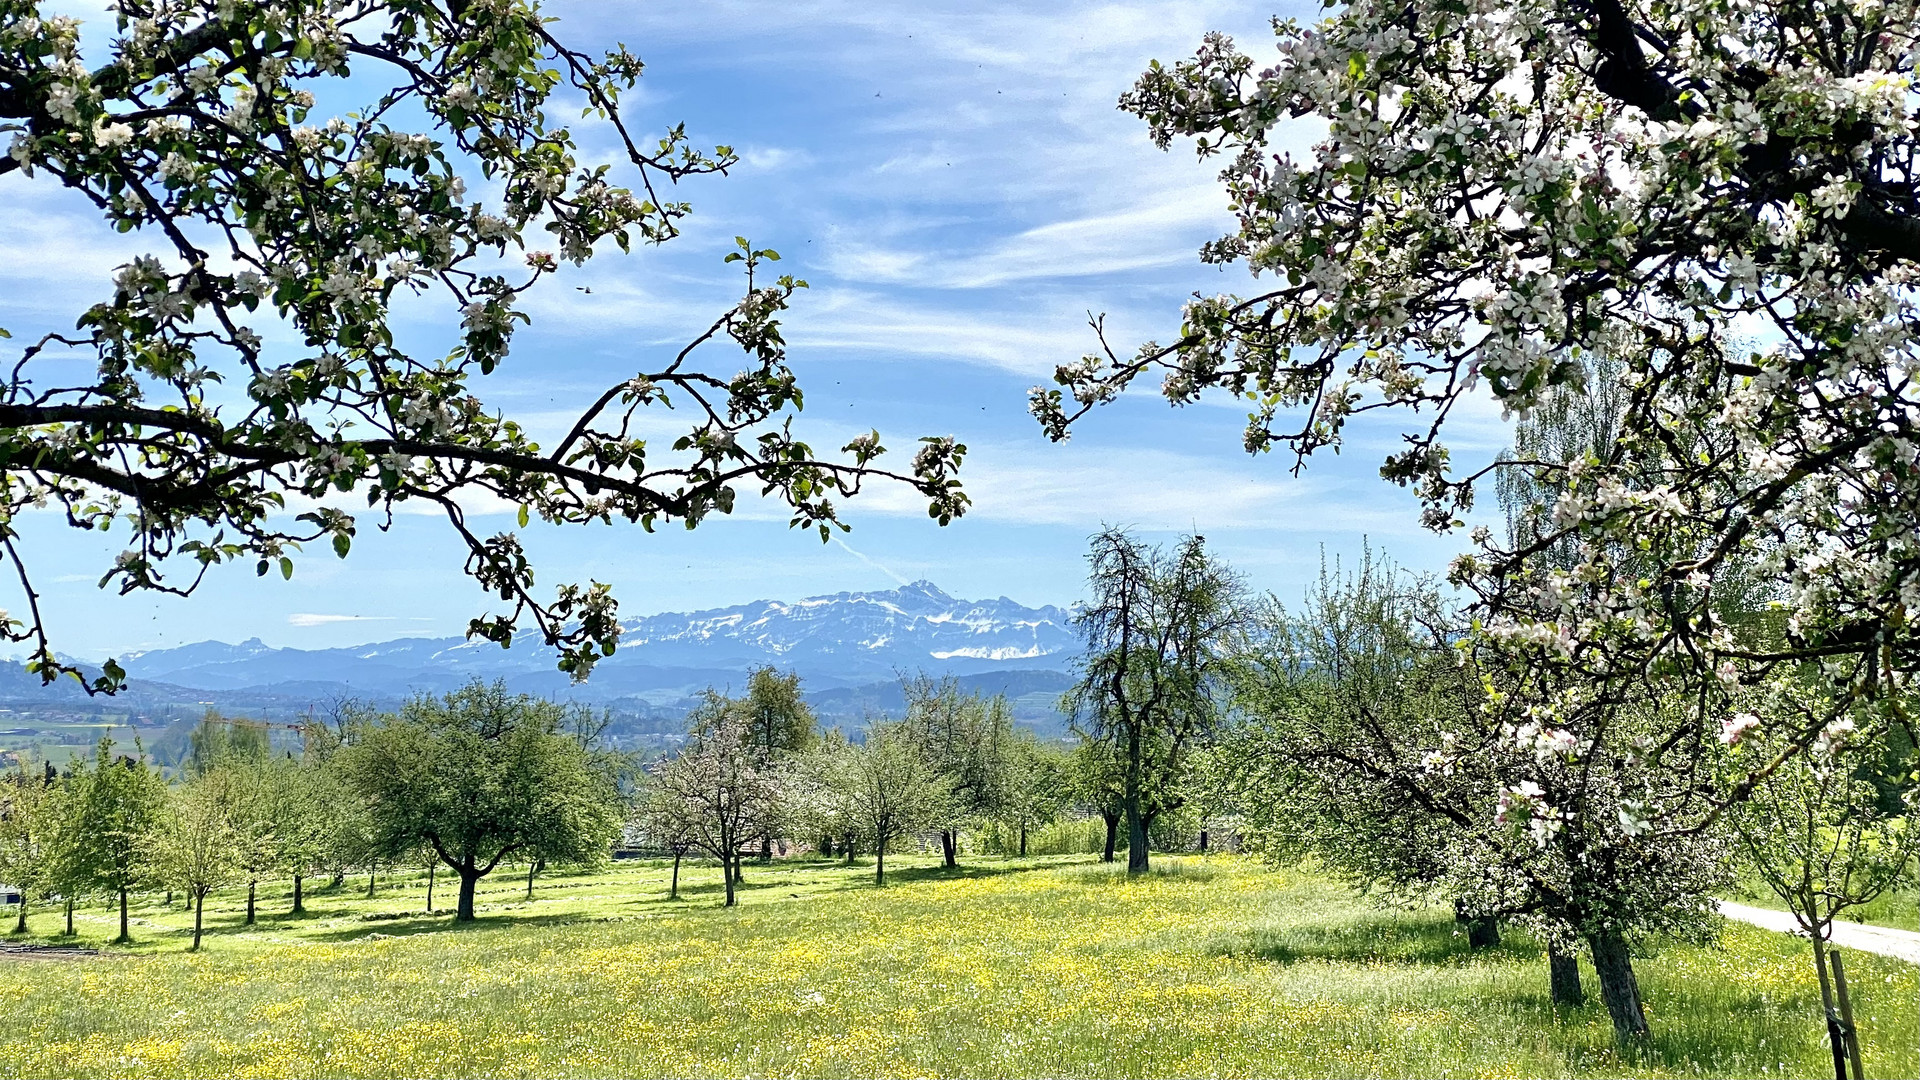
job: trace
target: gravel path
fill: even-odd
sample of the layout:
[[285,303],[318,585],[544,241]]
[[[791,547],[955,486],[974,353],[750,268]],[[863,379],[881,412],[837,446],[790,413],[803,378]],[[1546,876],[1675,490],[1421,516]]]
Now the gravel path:
[[[1831,942],[1836,947],[1861,950],[1920,964],[1920,933],[1885,927],[1838,920],[1832,925]],[[1789,913],[1723,901],[1718,901],[1718,910],[1723,916],[1772,930],[1803,936],[1793,916]]]

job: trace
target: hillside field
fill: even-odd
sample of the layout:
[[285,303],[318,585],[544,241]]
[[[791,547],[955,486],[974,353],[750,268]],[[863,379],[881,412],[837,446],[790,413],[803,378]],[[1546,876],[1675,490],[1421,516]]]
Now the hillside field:
[[[135,946],[78,959],[0,957],[0,1076],[933,1076],[1360,1076],[1829,1076],[1812,965],[1793,939],[1732,923],[1712,948],[1664,942],[1636,961],[1655,1033],[1645,1048],[1616,1053],[1603,1007],[1558,1011],[1548,1003],[1545,954],[1519,931],[1491,952],[1470,955],[1446,911],[1384,909],[1310,873],[1232,859],[1160,858],[1156,873],[1135,881],[1084,856],[1026,860],[977,857],[948,872],[924,858],[900,857],[885,889],[872,888],[870,867],[793,860],[749,865],[741,907],[721,909],[717,870],[689,864],[679,902],[667,901],[664,865],[626,862],[596,873],[541,876],[530,901],[510,866],[484,883],[480,921],[466,928],[424,910],[424,874],[382,877],[371,900],[363,877],[310,892],[308,916],[288,919],[284,885],[263,889],[261,925],[240,929],[241,891],[213,897],[203,952],[186,953],[188,913],[138,904]],[[1855,952],[1847,956],[1869,1076],[1920,1076],[1920,968]],[[100,946],[114,926],[102,904],[80,911],[79,944]],[[61,944],[59,911],[36,911],[30,941]],[[443,876],[435,906],[455,899]]]

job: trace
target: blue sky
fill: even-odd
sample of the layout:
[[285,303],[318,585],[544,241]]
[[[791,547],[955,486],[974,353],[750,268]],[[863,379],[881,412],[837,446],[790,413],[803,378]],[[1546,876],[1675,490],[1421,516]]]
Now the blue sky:
[[[976,503],[967,518],[942,530],[905,491],[879,492],[842,508],[854,531],[827,546],[752,505],[690,533],[618,527],[531,530],[542,585],[591,577],[613,583],[628,614],[865,589],[926,577],[958,596],[1006,595],[1026,603],[1070,603],[1080,595],[1086,537],[1107,521],[1160,538],[1196,528],[1256,585],[1293,599],[1327,553],[1357,553],[1364,536],[1408,566],[1437,570],[1465,541],[1421,532],[1412,499],[1376,476],[1406,417],[1361,423],[1343,454],[1317,459],[1297,478],[1277,454],[1251,460],[1238,449],[1244,409],[1218,400],[1174,411],[1152,394],[1130,396],[1084,420],[1069,445],[1048,445],[1024,410],[1026,390],[1094,345],[1085,318],[1101,311],[1120,346],[1172,335],[1186,294],[1247,289],[1244,272],[1200,267],[1195,249],[1232,226],[1212,171],[1183,146],[1161,154],[1113,103],[1150,59],[1184,58],[1208,28],[1230,31],[1258,58],[1271,54],[1270,14],[1313,16],[1309,5],[1172,3],[1038,4],[710,3],[550,4],[563,33],[593,50],[624,40],[649,66],[627,116],[642,131],[684,121],[698,144],[731,143],[743,156],[734,174],[681,185],[695,212],[683,237],[662,249],[601,256],[523,304],[535,320],[481,396],[539,429],[684,342],[737,297],[738,279],[719,261],[738,233],[784,254],[782,268],[812,282],[785,323],[793,361],[808,395],[802,425],[823,445],[875,426],[899,449],[921,434],[955,434],[972,449],[963,476]],[[227,567],[190,599],[119,598],[93,586],[122,544],[35,515],[21,526],[60,650],[90,658],[211,638],[319,648],[401,636],[457,634],[488,600],[459,573],[462,556],[438,518],[404,516],[383,536],[368,516],[349,560],[314,553],[288,583]],[[64,324],[105,291],[112,266],[157,244],[114,236],[75,202],[15,174],[0,179],[0,320],[16,333]],[[1482,460],[1506,439],[1497,413],[1482,411],[1452,436],[1461,460]],[[98,36],[107,17],[80,11]]]

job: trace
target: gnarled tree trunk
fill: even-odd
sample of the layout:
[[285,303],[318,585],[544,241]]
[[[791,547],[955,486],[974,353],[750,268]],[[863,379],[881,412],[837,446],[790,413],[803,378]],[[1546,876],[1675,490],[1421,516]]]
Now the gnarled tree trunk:
[[942,847],[944,867],[953,868],[957,865],[957,829],[943,829],[940,834]]
[[1114,862],[1117,843],[1117,829],[1120,816],[1116,813],[1108,813],[1102,810],[1102,816],[1105,826],[1105,834],[1104,851],[1102,861],[1109,863]]
[[1129,844],[1128,873],[1141,873],[1149,870],[1148,832],[1149,820],[1143,811],[1136,796],[1128,800],[1126,810]]
[[256,922],[256,899],[257,879],[250,879],[247,900],[245,920],[244,925],[253,926]]
[[1548,951],[1551,1001],[1556,1005],[1579,1006],[1584,1004],[1584,992],[1581,981],[1577,958],[1574,954],[1564,952],[1550,945]]
[[1617,1037],[1624,1040],[1644,1037],[1649,1032],[1625,937],[1616,930],[1593,935],[1588,940],[1600,986],[1601,996],[1608,1010]]
[[303,902],[303,888],[304,876],[296,872],[293,879],[292,914],[303,914],[305,910]]
[[455,867],[460,876],[460,884],[456,917],[456,921],[471,921],[475,919],[475,894],[478,881],[482,875],[477,867],[470,864]]

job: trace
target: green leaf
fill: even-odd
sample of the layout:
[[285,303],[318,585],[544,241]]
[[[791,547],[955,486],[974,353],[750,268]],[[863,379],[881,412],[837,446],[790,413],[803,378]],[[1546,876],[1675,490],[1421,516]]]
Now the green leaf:
[[519,527],[524,528],[528,526],[530,519],[529,509],[524,503],[519,507],[518,520]]
[[279,561],[279,565],[283,578],[290,580],[293,575],[294,566],[293,561],[290,557],[282,556]]

